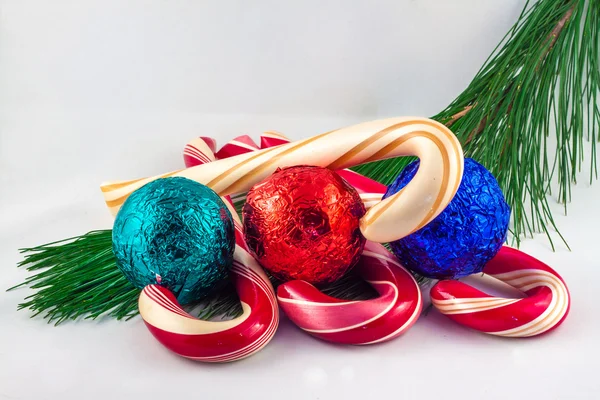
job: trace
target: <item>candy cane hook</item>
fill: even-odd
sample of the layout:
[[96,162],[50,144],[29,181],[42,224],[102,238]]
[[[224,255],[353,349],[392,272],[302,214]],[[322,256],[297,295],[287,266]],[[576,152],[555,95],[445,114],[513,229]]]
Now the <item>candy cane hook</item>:
[[182,176],[207,185],[221,195],[226,195],[245,191],[274,172],[277,168],[304,164],[327,167],[337,170],[367,162],[404,155],[415,155],[421,159],[420,168],[413,180],[400,192],[375,204],[361,220],[361,231],[369,241],[386,242],[401,238],[423,227],[440,213],[452,199],[460,183],[463,169],[463,154],[459,142],[449,129],[440,123],[424,118],[393,118],[365,123],[321,134],[308,139],[216,161],[206,165],[202,165],[153,177],[122,182],[107,183],[101,186],[108,207],[115,214],[133,191],[155,179],[171,176]]
[[382,245],[371,242],[367,242],[359,263],[355,268],[359,275],[376,289],[380,296],[374,299],[359,301],[344,301],[325,295],[312,285],[304,281],[297,280],[288,282],[279,286],[277,292],[279,303],[290,319],[299,327],[310,334],[321,339],[337,343],[359,345],[373,344],[393,339],[409,329],[417,320],[422,310],[421,292],[415,280]]
[[499,252],[485,267],[483,272],[512,286],[525,293],[527,297],[519,299],[502,298],[490,296],[462,282],[445,280],[437,283],[431,290],[432,303],[441,313],[460,324],[488,334],[507,337],[530,337],[548,332],[560,325],[567,317],[570,307],[570,296],[565,282],[553,269],[540,261],[518,250],[504,246]]
[[[383,342],[395,338],[411,327],[418,318],[422,308],[421,292],[415,280],[383,246],[368,241],[359,263],[355,268],[361,278],[370,283],[379,293],[379,298],[363,301],[344,301],[325,295],[309,283],[302,281],[293,281],[282,284],[278,289],[278,301],[288,316],[296,325],[310,334],[321,339],[337,343],[361,345]],[[356,188],[367,209],[379,201],[386,189],[384,185],[349,170],[338,170],[340,175]],[[246,153],[257,147],[249,136],[240,136],[227,143],[217,154],[231,156]],[[184,157],[188,166],[196,165],[201,160],[186,158],[186,154],[195,148],[203,148],[204,144],[197,144],[198,140],[214,143],[206,138],[194,139],[184,148]],[[284,144],[287,139],[279,133],[273,142],[271,135],[265,134],[261,138],[261,148]]]
[[[177,302],[175,296],[167,289],[157,285],[149,285],[142,290],[138,302],[140,313],[147,327],[159,342],[172,351],[187,358],[207,362],[226,362],[238,360],[250,356],[264,347],[273,337],[277,329],[279,321],[279,312],[273,288],[268,278],[247,250],[244,240],[240,220],[230,200],[227,196],[224,200],[234,218],[236,245],[231,276],[242,305],[243,314],[233,320],[216,322],[199,320],[186,313]],[[214,160],[210,140],[194,143],[203,150],[192,155],[195,157],[201,156],[202,160]]]

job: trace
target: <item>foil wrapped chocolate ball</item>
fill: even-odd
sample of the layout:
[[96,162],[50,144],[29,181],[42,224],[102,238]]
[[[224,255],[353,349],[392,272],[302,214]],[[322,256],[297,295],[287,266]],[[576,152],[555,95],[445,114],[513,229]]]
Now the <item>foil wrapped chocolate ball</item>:
[[[465,158],[463,177],[457,193],[445,210],[426,226],[406,237],[390,243],[393,252],[406,268],[426,277],[440,279],[456,279],[482,271],[486,263],[494,257],[506,240],[510,216],[510,209],[494,176],[484,167],[472,159]],[[384,196],[386,198],[399,191],[413,178],[419,167],[419,162],[415,161],[407,166],[388,188]]]
[[365,240],[360,231],[359,221],[366,211],[357,191],[336,173],[326,168],[310,166],[297,166],[278,170],[272,175],[252,188],[248,193],[246,203],[243,208],[244,231],[245,239],[250,251],[260,264],[275,277],[282,281],[297,280],[304,280],[316,285],[330,283],[336,280],[357,263],[364,247]]
[[201,299],[225,282],[232,264],[235,245],[234,227],[231,215],[221,198],[207,186],[185,178],[176,177],[155,180],[145,185],[131,194],[117,214],[113,229],[113,251],[116,257],[118,267],[132,284],[140,289],[149,284],[158,284],[171,290],[181,304],[188,304]]

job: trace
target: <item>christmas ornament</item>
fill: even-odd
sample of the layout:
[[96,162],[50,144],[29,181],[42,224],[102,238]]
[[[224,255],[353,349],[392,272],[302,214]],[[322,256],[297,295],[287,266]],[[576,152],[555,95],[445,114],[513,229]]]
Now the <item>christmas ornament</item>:
[[237,245],[235,250],[232,271],[232,276],[239,298],[243,305],[243,312],[239,317],[226,321],[204,321],[196,319],[183,310],[172,293],[166,288],[156,285],[145,286],[139,297],[138,304],[140,313],[148,329],[160,343],[178,355],[198,361],[215,363],[235,361],[250,356],[264,347],[273,337],[277,329],[279,321],[279,312],[273,288],[268,278],[247,250],[243,237],[241,224],[229,198],[224,199],[230,205],[235,225],[235,237]]
[[[429,278],[444,279],[454,279],[481,272],[486,264],[498,251],[506,239],[510,214],[510,210],[494,177],[483,166],[471,159],[465,159],[463,177],[456,195],[445,210],[426,226],[406,237],[390,243],[392,250],[405,267]],[[389,186],[384,198],[388,197],[402,190],[419,171],[419,162],[417,161],[406,167],[393,184]]]
[[516,288],[527,295],[527,297],[514,299],[490,296],[464,283],[457,281],[440,281],[431,290],[431,297],[433,306],[459,324],[493,335],[508,337],[527,337],[539,335],[548,332],[561,324],[567,316],[570,308],[570,296],[564,281],[553,269],[536,259],[517,250],[504,246],[499,252],[484,268],[485,273]]
[[300,279],[315,284],[331,283],[338,279],[357,262],[365,242],[359,230],[359,220],[365,213],[365,208],[356,190],[334,172],[323,167],[297,166],[276,171],[273,175],[256,185],[248,192],[247,201],[243,208],[244,235],[250,251],[263,267],[281,281]]
[[165,178],[151,182],[134,192],[127,200],[117,215],[113,229],[113,250],[118,266],[129,281],[138,288],[151,284],[157,284],[165,287],[174,293],[180,303],[187,304],[205,297],[211,289],[225,281],[232,263],[234,246],[234,231],[231,214],[221,199],[208,187],[185,178]]
[[[101,188],[107,205],[112,212],[116,213],[130,194],[139,187],[161,177],[170,176],[181,176],[206,184],[221,195],[243,192],[273,173],[278,168],[303,164],[327,167],[331,169],[341,169],[357,164],[400,155],[416,155],[422,160],[420,170],[415,178],[403,191],[374,205],[361,220],[361,231],[366,239],[377,242],[386,242],[398,239],[424,226],[444,209],[456,192],[462,175],[463,161],[462,149],[452,132],[443,125],[425,118],[391,118],[361,124],[321,134],[305,140],[241,155],[153,177],[121,182],[104,183]],[[404,221],[400,226],[396,221]]]

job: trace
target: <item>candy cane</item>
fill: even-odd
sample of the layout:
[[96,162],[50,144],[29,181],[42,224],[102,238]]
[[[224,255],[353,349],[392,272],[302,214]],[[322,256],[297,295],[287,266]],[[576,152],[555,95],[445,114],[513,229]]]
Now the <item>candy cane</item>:
[[415,177],[402,191],[372,206],[361,220],[361,231],[369,241],[386,242],[401,238],[421,228],[438,215],[452,199],[460,183],[463,167],[463,156],[461,147],[457,139],[447,127],[432,120],[421,118],[394,118],[365,123],[321,134],[308,139],[241,155],[153,177],[121,182],[107,183],[101,186],[108,207],[115,214],[133,191],[155,179],[171,176],[181,176],[206,184],[222,196],[245,191],[274,172],[277,168],[302,164],[328,167],[336,170],[363,163],[403,155],[416,155],[421,159],[420,167]]
[[240,149],[244,149],[244,152],[254,151],[259,149],[250,137],[246,135],[235,138],[224,146],[215,154],[218,159],[228,158],[236,155],[241,154]]
[[484,268],[485,273],[508,284],[525,293],[527,297],[518,299],[503,298],[490,296],[464,283],[457,281],[440,281],[431,290],[432,303],[439,311],[458,323],[476,330],[493,335],[509,337],[527,337],[539,335],[554,329],[564,321],[570,309],[570,296],[564,280],[550,267],[538,260],[518,250],[504,246],[499,252]]
[[[299,327],[315,337],[337,343],[360,345],[378,343],[395,338],[412,326],[420,314],[422,307],[421,292],[415,280],[383,246],[368,241],[356,269],[359,276],[371,284],[380,294],[379,298],[363,301],[343,301],[323,294],[315,287],[304,281],[293,281],[280,285],[278,289],[278,302],[291,320]],[[339,174],[356,188],[367,208],[379,201],[386,190],[386,186],[349,170],[339,170]],[[248,136],[237,138],[226,144],[223,149],[227,148],[231,156],[245,153],[256,147]],[[283,135],[278,134],[279,141],[271,144],[280,146],[286,139]],[[261,148],[269,147],[271,143],[265,140],[261,139]],[[237,146],[242,141],[246,146]],[[186,147],[193,144],[193,140]]]
[[415,323],[422,309],[422,300],[420,290],[415,280],[382,245],[371,242],[367,242],[359,263],[356,267],[358,274],[376,289],[380,296],[375,299],[359,301],[343,301],[323,294],[310,284],[304,281],[291,281],[279,286],[277,292],[279,303],[290,319],[299,327],[313,336],[336,343],[362,345],[378,343],[392,339],[403,333]]
[[[179,355],[195,360],[207,362],[226,362],[238,360],[250,356],[264,347],[273,337],[277,329],[279,321],[279,312],[273,288],[268,278],[247,250],[243,237],[241,223],[230,199],[226,196],[224,199],[234,219],[236,242],[232,272],[232,279],[241,302],[243,311],[242,315],[232,320],[216,322],[199,320],[186,313],[177,302],[175,296],[167,289],[157,285],[149,285],[142,290],[138,302],[140,313],[146,325],[155,338],[166,347]],[[197,159],[214,159],[209,142],[203,140],[194,142],[201,151],[193,156]]]
[[184,162],[187,168],[188,167],[199,165],[214,161],[216,158],[214,153],[216,152],[216,141],[209,137],[200,137],[191,141],[185,146],[183,156],[184,154]]

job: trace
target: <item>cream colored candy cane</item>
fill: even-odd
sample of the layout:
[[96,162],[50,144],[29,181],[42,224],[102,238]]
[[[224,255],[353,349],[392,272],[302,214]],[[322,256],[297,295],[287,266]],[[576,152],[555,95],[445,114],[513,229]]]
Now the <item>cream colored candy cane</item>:
[[220,160],[210,163],[153,177],[121,182],[106,183],[101,186],[107,205],[115,215],[131,193],[152,180],[174,176],[185,177],[207,185],[223,196],[245,191],[271,174],[278,168],[299,165],[312,165],[326,167],[337,170],[373,161],[400,156],[417,156],[420,160],[420,167],[414,178],[403,190],[373,206],[361,220],[361,231],[367,239],[376,242],[387,242],[399,239],[421,228],[438,215],[452,199],[460,184],[463,168],[463,155],[461,146],[454,134],[445,126],[430,119],[414,117],[399,117],[368,122],[324,133],[304,140]]

